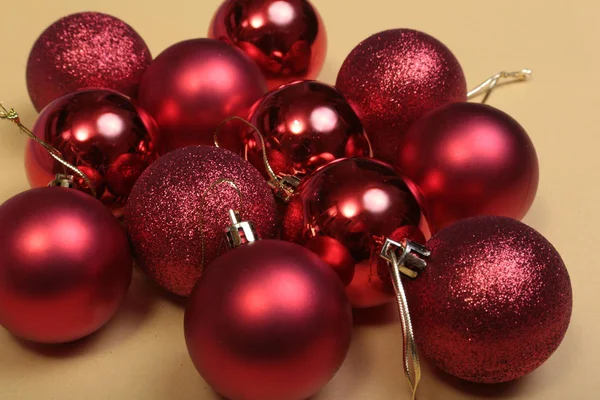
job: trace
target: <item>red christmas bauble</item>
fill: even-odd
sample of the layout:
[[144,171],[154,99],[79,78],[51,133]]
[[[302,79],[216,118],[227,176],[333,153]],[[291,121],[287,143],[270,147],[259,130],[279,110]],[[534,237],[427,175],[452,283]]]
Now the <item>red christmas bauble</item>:
[[225,0],[213,17],[209,31],[209,37],[226,41],[242,49],[261,69],[271,89],[298,79],[313,79],[317,77],[325,60],[327,41],[325,27],[316,9],[307,0]]
[[[400,226],[411,226],[418,227],[425,224],[418,201],[413,192],[415,188],[386,163],[367,158],[349,158],[334,161],[322,167],[304,179],[286,209],[284,214],[282,237],[286,240],[305,245],[316,237],[323,236],[331,238],[341,244],[352,258],[355,265],[352,279],[347,287],[350,300],[355,307],[372,307],[391,301],[394,297],[393,292],[387,283],[379,278],[377,265],[379,252],[385,238]],[[349,269],[344,260],[344,271]],[[337,262],[331,265],[337,269]]]
[[[34,125],[33,132],[40,139],[50,144],[60,151],[64,159],[77,167],[89,177],[96,190],[97,197],[117,216],[122,216],[124,205],[134,184],[141,174],[157,157],[156,148],[161,139],[156,124],[148,114],[127,97],[114,91],[99,89],[87,89],[63,96],[49,104],[42,112]],[[54,160],[43,147],[31,140],[26,149],[25,162],[28,179],[32,187],[44,187],[54,178],[55,174],[63,171],[63,166]],[[80,180],[79,185],[83,190],[87,189],[87,185]]]
[[[263,135],[267,150],[267,156],[275,174],[304,175],[337,158],[371,155],[370,144],[359,119],[341,94],[334,88],[326,84],[315,81],[298,81],[280,87],[266,94],[252,109],[250,120]],[[253,131],[245,139],[245,156],[251,163],[266,174],[261,143]]]
[[53,187],[47,187],[29,190],[13,197],[0,206],[0,320],[0,324],[14,335],[32,341],[44,343],[59,343],[77,340],[98,330],[109,321],[125,298],[131,280],[133,264],[126,235],[113,215],[97,200],[76,190]]
[[492,383],[509,381],[523,376],[540,366],[559,346],[569,325],[572,308],[572,290],[569,275],[558,252],[542,235],[526,225],[510,218],[489,216],[472,218],[458,222],[434,235],[426,244],[433,254],[427,259],[428,266],[413,280],[406,280],[405,288],[416,340],[421,352],[443,370],[459,378],[475,382]]
[[[223,249],[222,232],[229,224],[228,209],[237,209],[245,219],[253,222],[260,237],[267,239],[276,236],[278,229],[276,222],[277,210],[271,189],[258,171],[242,158],[225,149],[208,146],[192,146],[167,153],[148,168],[134,186],[125,211],[125,221],[136,260],[140,267],[164,289],[181,296],[188,296],[202,271],[203,265],[207,265],[217,257]],[[223,179],[232,180],[241,192],[241,200],[237,191],[229,183],[216,184]]]
[[349,348],[352,330],[352,317],[351,308],[341,283],[329,267],[314,254],[298,245],[282,241],[262,240],[233,249],[210,264],[192,292],[185,314],[185,335],[189,353],[199,373],[216,391],[232,400],[300,400],[308,398],[325,386],[342,364]]
[[[222,41],[207,39],[194,39],[177,43],[163,51],[152,63],[141,78],[139,93],[140,104],[155,118],[163,135],[159,152],[162,154],[175,149],[191,145],[212,145],[215,130],[223,120],[231,116],[247,117],[249,107],[266,92],[266,82],[257,66],[238,49]],[[230,136],[224,133],[223,137]]]
[[29,93],[35,108],[39,111],[52,101],[66,94],[85,88],[103,88],[116,90],[128,96],[135,96],[140,77],[152,60],[150,52],[145,42],[134,29],[119,19],[108,15],[95,12],[82,12],[67,16],[55,22],[46,29],[35,42],[29,56],[26,73]]
[[434,38],[424,33],[408,29],[395,29],[378,33],[366,39],[353,49],[344,62],[338,74],[336,85],[359,115],[372,144],[375,157],[390,163],[395,162],[398,148],[407,129],[428,111],[449,103],[466,100],[467,89],[464,73],[457,59],[446,46]]
[[495,215],[521,219],[529,209],[537,192],[539,169],[535,148],[525,130],[509,115],[490,106],[477,103],[455,103],[435,110],[414,124],[405,136],[397,157],[397,167],[421,189],[430,218],[431,230],[436,231],[456,221],[473,216]]

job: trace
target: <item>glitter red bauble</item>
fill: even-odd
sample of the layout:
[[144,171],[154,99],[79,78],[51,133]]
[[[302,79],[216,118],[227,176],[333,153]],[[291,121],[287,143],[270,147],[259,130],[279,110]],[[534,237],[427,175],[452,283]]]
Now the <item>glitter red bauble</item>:
[[26,73],[28,90],[35,108],[39,111],[56,98],[83,88],[103,88],[116,90],[129,96],[135,96],[140,77],[152,60],[150,52],[144,41],[134,29],[119,19],[108,15],[95,12],[83,12],[67,16],[55,22],[46,29],[35,42],[29,56]]
[[[334,87],[315,81],[298,81],[283,86],[268,93],[252,108],[250,120],[259,130],[263,136],[266,144],[268,160],[276,174],[304,175],[337,158],[371,155],[370,144],[359,119],[341,94]],[[250,133],[245,139],[245,155],[250,162],[266,174],[264,164],[262,147],[255,133]]]
[[343,362],[349,348],[352,330],[352,317],[351,308],[341,283],[329,267],[314,254],[298,245],[282,241],[262,240],[233,249],[210,264],[192,292],[185,314],[185,336],[190,355],[199,373],[216,391],[232,400],[303,400],[318,392],[333,376]]
[[559,254],[545,238],[527,225],[509,218],[489,216],[472,218],[458,222],[434,235],[426,244],[433,254],[427,260],[428,266],[413,280],[406,279],[405,288],[417,343],[421,352],[443,370],[459,378],[474,382],[491,383],[505,382],[524,376],[544,363],[561,343],[569,324],[572,310],[572,290],[569,275]]
[[[314,237],[325,236],[338,242],[328,250],[339,253],[334,257],[321,250],[316,251],[340,273],[340,263],[345,274],[354,274],[346,290],[354,307],[372,307],[391,301],[394,297],[393,292],[386,281],[380,279],[378,273],[378,256],[383,240],[398,228],[404,226],[418,227],[426,224],[414,192],[415,188],[386,163],[367,158],[349,158],[334,161],[322,167],[304,179],[286,209],[284,214],[282,236],[285,240],[308,245]],[[352,268],[347,265],[346,256],[338,249],[339,245],[343,246],[356,265]]]
[[[133,189],[125,211],[125,219],[135,258],[140,267],[163,288],[178,295],[188,296],[201,273],[203,267],[215,259],[223,249],[223,229],[230,225],[228,214],[228,209],[235,209],[240,212],[243,219],[253,222],[259,236],[266,239],[277,235],[276,216],[276,205],[270,188],[259,172],[247,162],[235,154],[225,149],[207,146],[193,146],[171,152],[162,157],[146,170]],[[225,183],[217,184],[220,179],[232,180],[240,190],[242,199],[233,187]]]
[[375,157],[391,163],[395,162],[398,148],[406,131],[413,123],[427,112],[443,105],[459,101],[466,101],[467,88],[464,73],[457,59],[446,46],[434,38],[424,33],[408,29],[395,29],[378,33],[366,39],[353,49],[344,62],[338,74],[336,86],[355,109],[361,119],[372,144]]
[[298,79],[313,79],[317,77],[325,60],[327,41],[325,27],[316,9],[307,0],[225,0],[214,16],[209,29],[209,37],[226,41],[242,49],[261,69],[271,89]]
[[[141,105],[155,118],[163,135],[163,140],[159,150],[161,154],[179,148],[191,145],[211,145],[216,128],[224,119],[233,116],[247,117],[249,107],[266,92],[266,82],[257,66],[238,49],[222,41],[207,39],[194,39],[177,43],[163,51],[152,63],[142,77],[138,94]],[[228,136],[225,132],[222,137]]]
[[[59,150],[65,160],[77,167],[89,177],[95,187],[97,196],[117,216],[122,216],[124,205],[135,182],[146,168],[157,158],[156,145],[161,140],[156,124],[150,116],[127,97],[114,91],[99,89],[87,89],[63,96],[49,104],[42,112],[34,125],[33,132],[40,139],[50,144]],[[52,158],[45,149],[34,141],[30,141],[26,149],[25,162],[28,179],[32,187],[46,186],[54,177],[56,173],[63,172],[63,166]],[[78,184],[82,189],[87,190],[86,183],[79,179]]]
[[538,161],[535,149],[528,135],[518,122],[504,112],[487,105],[476,103],[455,103],[441,108],[430,113],[413,125],[406,135],[397,155],[397,167],[421,189],[430,218],[431,230],[436,231],[456,221],[473,216],[495,215],[521,219],[529,209],[536,195],[539,175]]
[[95,332],[109,321],[125,298],[131,280],[133,264],[126,236],[119,223],[101,203],[88,195],[72,189],[47,187],[29,190],[13,197],[0,206],[0,320],[0,324],[14,335],[32,341],[43,343],[60,343],[76,340]]

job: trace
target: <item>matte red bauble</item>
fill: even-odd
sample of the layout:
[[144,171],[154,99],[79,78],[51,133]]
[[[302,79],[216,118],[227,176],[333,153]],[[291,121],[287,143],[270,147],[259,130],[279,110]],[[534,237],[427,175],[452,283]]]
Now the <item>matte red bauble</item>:
[[501,111],[487,105],[475,103],[456,103],[441,108],[428,114],[414,125],[406,135],[397,155],[397,167],[421,189],[430,218],[431,230],[436,231],[456,221],[473,216],[495,215],[521,219],[529,209],[537,192],[539,169],[535,148],[526,132],[512,117]]
[[[99,89],[88,89],[66,95],[54,101],[45,108],[36,121],[33,131],[37,137],[59,150],[65,160],[77,167],[89,177],[96,190],[97,196],[117,217],[122,215],[124,205],[135,182],[146,168],[157,158],[156,145],[161,139],[156,124],[150,116],[130,99],[117,92]],[[63,166],[50,157],[46,149],[31,140],[26,148],[25,161],[27,176],[32,187],[44,187],[54,178],[55,174],[63,171]],[[81,188],[86,188],[85,182],[79,182]]]
[[98,330],[109,321],[125,298],[131,279],[133,265],[126,236],[119,223],[101,203],[90,196],[76,190],[54,187],[46,187],[29,190],[13,197],[0,206],[0,313],[0,324],[14,335],[32,341],[43,343],[59,343],[77,340]]
[[134,29],[119,19],[108,15],[95,12],[83,12],[67,16],[50,25],[35,42],[29,56],[26,73],[28,90],[35,108],[39,111],[52,101],[66,94],[85,88],[102,88],[116,90],[128,96],[135,97],[140,77],[152,60],[150,52],[145,42]]
[[311,252],[298,245],[282,241],[262,240],[233,249],[210,264],[192,292],[185,314],[185,335],[189,353],[199,373],[216,391],[232,400],[304,400],[319,391],[333,376],[343,362],[349,348],[352,330],[352,317],[351,308],[342,285],[337,277],[327,265]]
[[513,219],[492,216],[472,218],[458,222],[434,235],[426,244],[432,253],[427,260],[427,266],[415,280],[405,280],[405,288],[416,340],[421,352],[443,370],[459,378],[475,382],[491,383],[504,382],[519,378],[532,371],[546,361],[561,343],[569,324],[572,310],[572,289],[568,273],[558,252],[545,238],[533,229]]
[[[125,211],[125,221],[136,260],[140,267],[163,288],[178,295],[188,296],[200,275],[203,267],[215,259],[224,248],[221,240],[223,229],[229,225],[228,209],[238,209],[245,218],[253,222],[260,237],[267,239],[272,238],[277,234],[276,218],[277,208],[270,188],[259,172],[250,164],[237,155],[227,150],[210,146],[192,146],[168,153],[148,168],[134,186]],[[224,179],[234,182],[242,196],[229,184],[218,182]]]
[[[309,244],[315,237],[324,236],[333,239],[338,243],[329,250],[338,252],[343,269],[354,275],[347,288],[352,304],[356,307],[373,307],[393,300],[394,296],[388,281],[382,281],[378,274],[378,255],[384,239],[394,232],[398,227],[409,226],[417,227],[426,224],[416,197],[413,193],[414,187],[401,176],[389,165],[369,158],[348,158],[334,161],[322,167],[304,179],[286,209],[283,221],[282,238],[301,244]],[[345,253],[336,249],[340,243],[356,264],[353,271],[347,264]],[[331,265],[337,270],[340,263],[336,261]],[[325,260],[331,262],[329,255]],[[327,253],[316,251],[322,255]]]
[[338,74],[336,86],[346,98],[358,114],[371,141],[375,157],[390,163],[395,162],[398,148],[408,128],[428,111],[449,103],[466,100],[467,92],[465,76],[459,62],[447,47],[436,39],[424,33],[408,29],[395,29],[378,33],[366,39],[353,49],[344,62]]
[[[238,49],[222,41],[207,39],[194,39],[177,43],[163,51],[152,63],[142,77],[139,90],[139,99],[141,104],[155,119],[163,135],[159,152],[162,154],[175,149],[191,145],[211,145],[216,128],[225,119],[232,116],[247,117],[249,107],[266,92],[266,82],[257,66]],[[223,134],[224,138],[231,135]]]
[[209,29],[209,37],[226,41],[242,49],[261,69],[271,89],[298,79],[313,79],[317,77],[325,60],[327,41],[325,27],[316,9],[307,0],[225,0],[214,16]]
[[[263,135],[270,164],[276,174],[304,175],[335,159],[346,157],[371,156],[370,144],[359,119],[341,94],[334,88],[326,84],[314,81],[299,81],[285,85],[268,93],[252,109],[250,120]],[[262,146],[255,133],[250,133],[245,140],[245,154],[247,159],[265,174]]]

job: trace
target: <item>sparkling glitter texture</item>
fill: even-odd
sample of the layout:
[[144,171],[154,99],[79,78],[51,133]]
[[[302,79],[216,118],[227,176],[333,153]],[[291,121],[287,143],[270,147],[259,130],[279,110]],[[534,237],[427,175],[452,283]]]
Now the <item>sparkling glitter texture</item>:
[[44,31],[34,44],[29,56],[26,74],[29,93],[35,108],[39,111],[54,99],[82,88],[103,88],[117,90],[129,96],[135,96],[140,76],[152,60],[149,49],[137,32],[123,21],[109,15],[93,12],[83,12],[67,16],[55,22]]
[[407,29],[395,29],[378,33],[366,39],[353,49],[344,62],[338,74],[336,85],[356,110],[372,143],[375,157],[391,163],[395,161],[398,147],[403,135],[412,123],[428,111],[449,103],[459,101],[466,101],[467,88],[464,74],[458,61],[448,48],[436,39],[424,33]]
[[[262,238],[273,238],[276,234],[276,205],[271,190],[260,173],[240,157],[224,149],[206,146],[181,148],[162,157],[145,171],[132,190],[125,212],[126,224],[136,260],[142,269],[160,285],[172,293],[187,296],[201,273],[203,235],[205,248],[204,267],[225,250],[223,242],[223,229],[229,225],[228,210],[232,208],[240,211],[243,219],[251,221]],[[221,179],[229,179],[236,183],[242,194],[241,206],[237,191],[227,184],[216,185],[210,192],[206,189]]]
[[490,383],[505,382],[524,376],[544,363],[561,343],[569,324],[572,308],[572,292],[569,275],[559,254],[547,240],[533,229],[518,221],[503,217],[477,217],[461,221],[440,231],[426,244],[432,251],[427,268],[414,280],[406,280],[406,290],[417,342],[421,352],[443,370],[459,378],[475,382]]

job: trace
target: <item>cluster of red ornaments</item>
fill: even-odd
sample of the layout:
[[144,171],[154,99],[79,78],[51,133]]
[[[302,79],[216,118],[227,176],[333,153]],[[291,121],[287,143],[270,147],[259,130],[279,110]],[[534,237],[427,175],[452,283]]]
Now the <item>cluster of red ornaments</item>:
[[[132,260],[166,291],[189,298],[185,316],[185,336],[191,358],[200,374],[218,392],[233,400],[301,400],[316,394],[340,368],[349,349],[352,327],[351,307],[368,308],[394,301],[395,295],[386,262],[378,256],[386,239],[423,243],[431,252],[426,268],[414,279],[405,278],[406,294],[419,350],[444,371],[470,381],[492,383],[517,379],[541,365],[558,347],[569,325],[573,297],[567,271],[555,248],[535,230],[519,222],[534,201],[538,180],[538,162],[534,146],[524,129],[506,113],[486,105],[467,102],[466,78],[458,61],[446,46],[426,33],[405,29],[385,30],[366,39],[347,55],[334,86],[315,81],[325,58],[327,43],[324,25],[316,9],[307,0],[226,0],[213,16],[208,37],[174,44],[153,59],[143,39],[126,23],[108,15],[86,12],[67,16],[48,27],[34,44],[27,66],[27,82],[32,101],[40,113],[32,134],[58,151],[63,159],[88,177],[73,179],[77,190],[45,186],[64,168],[39,144],[31,141],[26,148],[26,171],[33,188],[0,205],[0,324],[16,336],[41,343],[60,343],[81,338],[106,325],[124,299],[131,278]],[[248,123],[222,121],[235,116],[247,119]],[[1,117],[19,121],[7,111]]]

